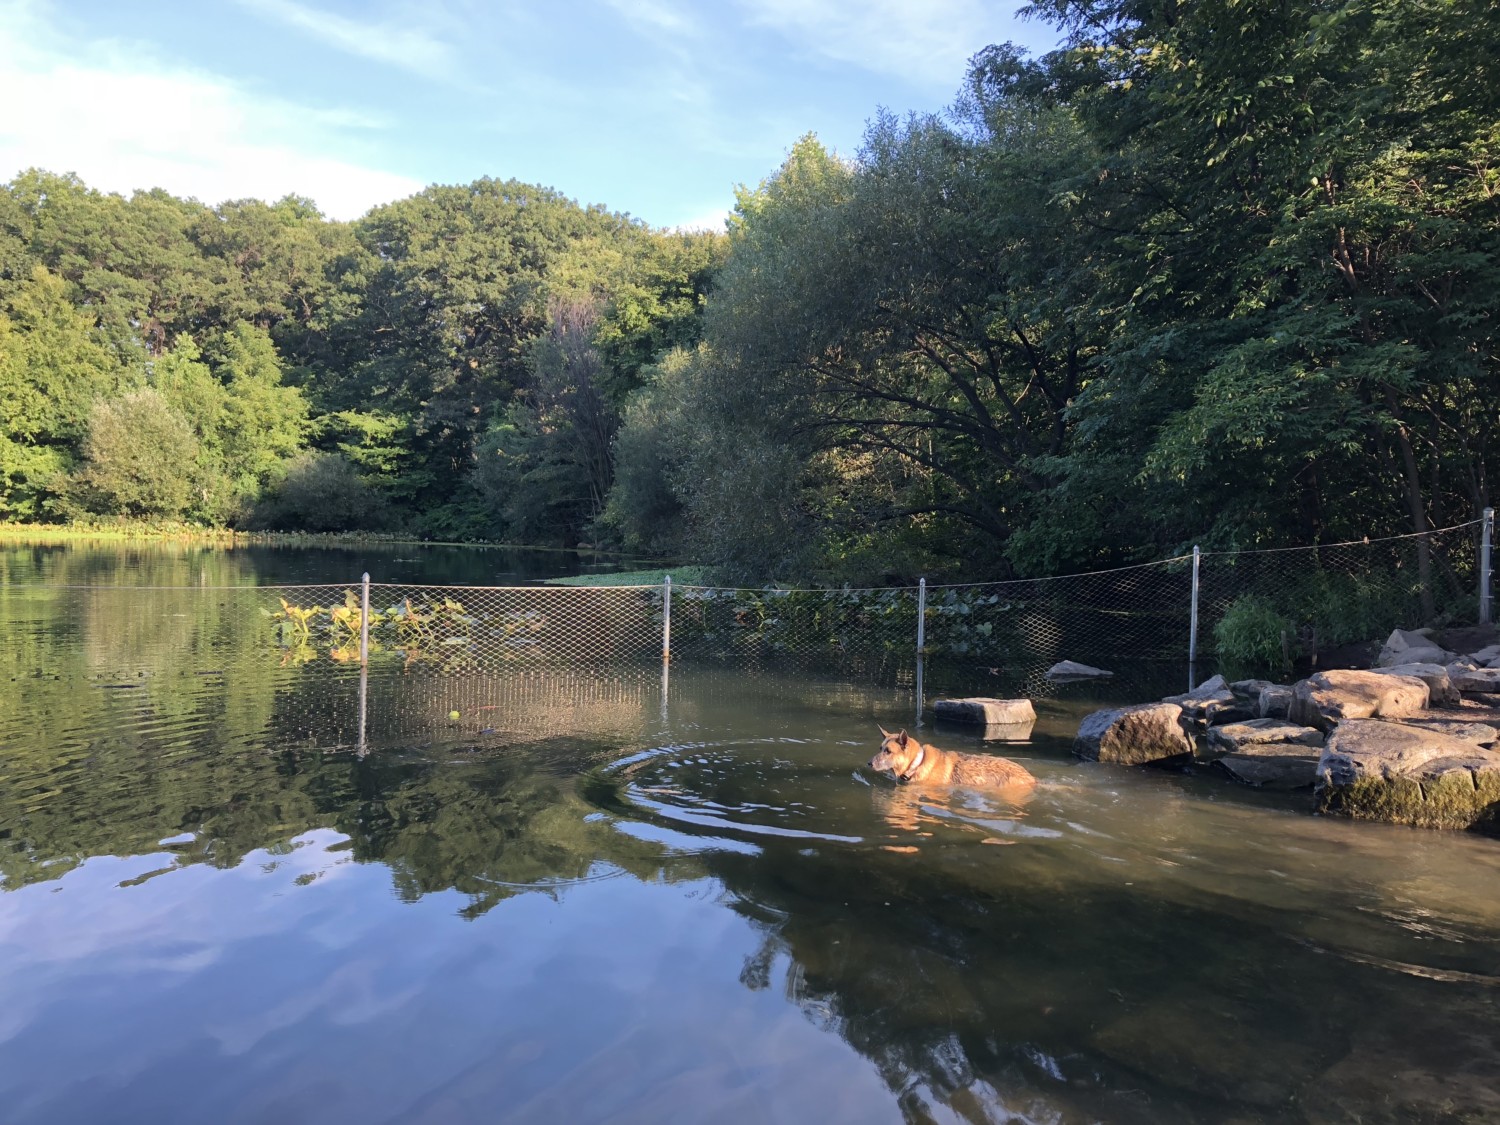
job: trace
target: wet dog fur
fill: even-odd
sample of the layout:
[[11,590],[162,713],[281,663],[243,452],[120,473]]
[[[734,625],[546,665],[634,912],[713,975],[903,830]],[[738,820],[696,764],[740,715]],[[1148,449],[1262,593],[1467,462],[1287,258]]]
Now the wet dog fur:
[[891,774],[899,784],[953,785],[976,789],[1004,790],[1014,793],[1030,791],[1036,784],[1036,778],[1019,764],[1004,758],[946,751],[912,738],[904,729],[894,734],[880,727],[883,738],[880,750],[869,762],[871,770]]

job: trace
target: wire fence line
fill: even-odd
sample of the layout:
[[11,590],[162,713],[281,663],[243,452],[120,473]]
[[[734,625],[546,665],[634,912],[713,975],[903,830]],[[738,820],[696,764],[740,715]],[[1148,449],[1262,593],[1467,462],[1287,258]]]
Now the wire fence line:
[[736,588],[690,585],[467,587],[372,582],[250,587],[12,586],[8,597],[48,589],[99,612],[107,645],[179,646],[191,662],[212,662],[221,650],[253,648],[286,666],[328,661],[443,673],[484,673],[525,668],[679,663],[747,668],[792,666],[858,675],[908,676],[915,657],[1032,683],[1049,666],[1065,658],[1110,669],[1137,662],[1212,660],[1226,630],[1254,624],[1303,654],[1382,636],[1392,628],[1489,621],[1491,514],[1479,520],[1418,535],[1299,548],[1193,554],[1103,571],[1034,579],[889,588]]

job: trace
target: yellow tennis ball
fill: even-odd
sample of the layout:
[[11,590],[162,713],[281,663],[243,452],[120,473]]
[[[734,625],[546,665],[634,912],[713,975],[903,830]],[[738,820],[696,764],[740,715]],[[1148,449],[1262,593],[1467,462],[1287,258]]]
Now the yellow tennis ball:
[[449,712],[449,717],[451,721],[457,721],[461,718],[459,710],[453,710]]

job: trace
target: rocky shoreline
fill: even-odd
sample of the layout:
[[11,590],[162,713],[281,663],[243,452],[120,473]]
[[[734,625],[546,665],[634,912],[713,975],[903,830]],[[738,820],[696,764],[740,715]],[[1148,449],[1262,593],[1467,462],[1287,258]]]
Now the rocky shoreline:
[[1095,712],[1082,721],[1072,751],[1082,759],[1130,765],[1204,765],[1248,786],[1311,791],[1311,807],[1319,813],[1429,828],[1468,829],[1500,834],[1500,645],[1493,636],[1464,631],[1464,639],[1489,642],[1466,653],[1449,650],[1434,631],[1396,631],[1390,635],[1370,669],[1327,669],[1288,685],[1258,679],[1229,682],[1217,675],[1187,693],[1144,704]]

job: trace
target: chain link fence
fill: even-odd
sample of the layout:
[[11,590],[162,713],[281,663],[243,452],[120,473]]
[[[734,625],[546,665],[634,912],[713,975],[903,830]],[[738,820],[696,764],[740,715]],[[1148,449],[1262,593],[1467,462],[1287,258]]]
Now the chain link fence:
[[1313,660],[1343,646],[1381,640],[1396,628],[1467,625],[1489,619],[1480,580],[1485,577],[1484,520],[1427,533],[1314,547],[1202,554],[1199,565],[1199,651],[1265,666],[1289,667],[1297,659]]
[[25,641],[27,597],[76,602],[65,618],[87,633],[100,670],[159,665],[203,673],[222,663],[248,659],[294,667],[318,662],[415,672],[485,674],[531,668],[640,666],[672,663],[742,669],[796,669],[909,682],[918,654],[930,671],[945,669],[1036,691],[1052,664],[1068,659],[1118,672],[1149,662],[1210,662],[1221,656],[1281,665],[1352,642],[1378,640],[1395,627],[1475,623],[1489,612],[1480,590],[1488,569],[1484,520],[1419,535],[1297,549],[1204,553],[1094,573],[990,583],[866,589],[753,589],[682,585],[469,587],[360,583],[266,587],[13,586],[7,589],[13,639]]

